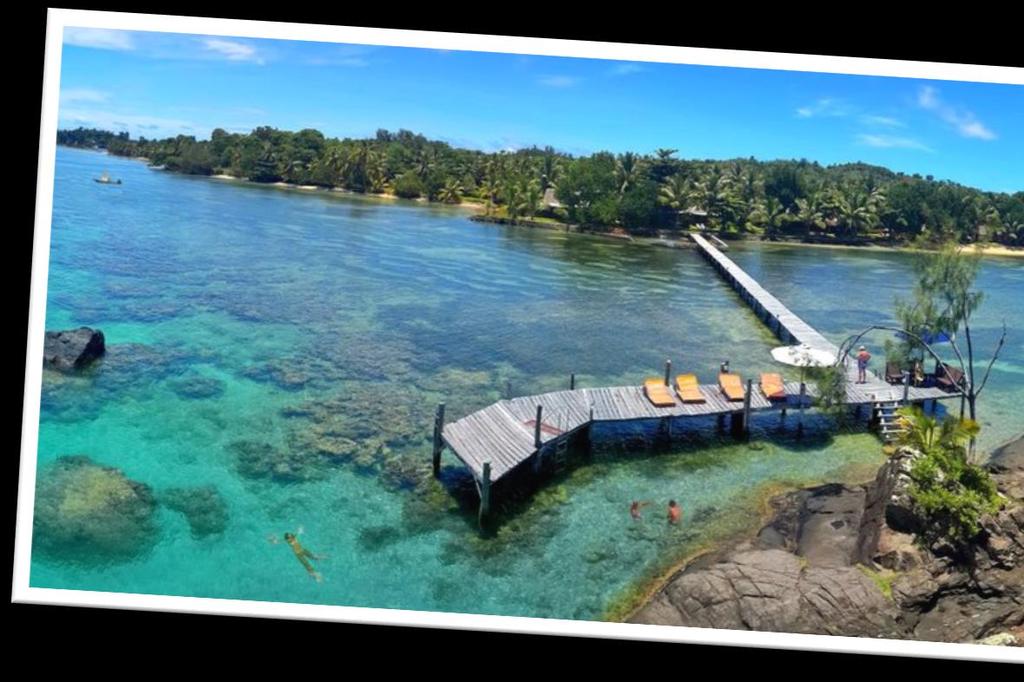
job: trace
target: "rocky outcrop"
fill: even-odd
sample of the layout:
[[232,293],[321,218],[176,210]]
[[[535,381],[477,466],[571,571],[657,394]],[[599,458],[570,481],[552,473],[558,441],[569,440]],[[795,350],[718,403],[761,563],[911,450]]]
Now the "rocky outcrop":
[[854,488],[833,484],[789,493],[772,500],[773,517],[753,539],[696,560],[678,573],[629,620],[644,623],[959,642],[993,641],[1012,645],[1024,625],[1024,505],[1016,492],[1024,482],[1019,450],[994,458],[990,467],[1006,502],[1002,511],[982,519],[981,531],[966,549],[935,543],[926,547],[918,535],[924,525],[909,498],[910,471],[917,453],[902,448],[886,461],[871,484]]
[[71,372],[82,369],[105,354],[105,341],[103,332],[86,327],[82,327],[74,330],[58,331],[46,331],[44,345],[44,366],[64,372]]
[[147,549],[155,539],[156,531],[154,516],[156,501],[148,485],[128,479],[119,469],[101,466],[85,456],[65,456],[40,472],[36,493],[33,542],[34,548],[49,556],[84,562],[99,562],[128,559]]
[[903,633],[898,622],[899,611],[863,572],[853,567],[820,568],[811,566],[800,557],[782,549],[761,549],[753,545],[742,545],[721,560],[708,566],[686,571],[676,577],[648,604],[629,620],[633,622],[749,630],[846,635],[898,637]]

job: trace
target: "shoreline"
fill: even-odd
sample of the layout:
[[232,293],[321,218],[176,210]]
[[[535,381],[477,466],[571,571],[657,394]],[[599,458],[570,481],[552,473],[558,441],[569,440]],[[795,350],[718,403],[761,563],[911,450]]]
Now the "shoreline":
[[[481,215],[486,209],[485,203],[474,200],[463,200],[457,203],[432,202],[423,196],[415,199],[403,199],[409,201],[464,208],[476,214],[481,222],[499,224],[504,226],[569,232],[648,246],[658,246],[664,248],[689,248],[693,245],[685,238],[685,232],[678,239],[668,239],[657,236],[617,234],[610,231],[584,230],[574,225],[558,222],[535,224],[527,218],[513,223],[503,218]],[[258,182],[223,173],[206,176],[194,176],[265,187],[310,193],[325,192],[373,198],[388,201],[399,201],[403,198],[387,193],[363,193],[336,187],[325,187],[313,185],[297,185],[281,181],[270,183]],[[784,240],[774,241],[759,239],[741,238],[725,242],[769,244],[789,246],[855,250],[881,253],[896,252],[926,253],[931,250],[905,246],[894,246],[878,244],[866,244],[862,245],[817,243],[798,240]],[[984,257],[1009,258],[1024,258],[1024,247],[1011,247],[990,243],[979,246],[963,245],[967,249],[975,249]],[[167,170],[155,167],[144,157],[119,157],[144,162],[154,170]],[[110,154],[105,150],[93,150],[101,153]],[[68,147],[74,149],[83,149],[79,147]],[[186,173],[177,173],[181,175],[191,175]]]
[[[383,193],[363,193],[336,187],[325,187],[313,185],[297,185],[285,182],[263,183],[226,174],[216,174],[207,177],[217,179],[294,191],[315,192],[330,192],[339,194],[374,198],[389,201],[410,201],[420,203],[463,208],[475,212],[476,222],[495,224],[510,227],[551,230],[578,234],[647,246],[667,248],[692,248],[693,244],[685,236],[675,239],[668,239],[657,236],[637,235],[607,231],[584,229],[570,223],[554,222],[540,222],[530,219],[524,219],[514,222],[502,217],[483,215],[487,205],[478,201],[464,199],[457,203],[433,202],[426,198],[404,199],[393,194]],[[749,243],[790,246],[853,250],[886,253],[908,252],[913,253],[926,253],[930,250],[906,246],[892,246],[876,244],[855,245],[849,244],[831,244],[791,240],[770,241],[761,239],[742,238],[726,241],[740,244]],[[983,257],[1024,258],[1024,247],[1017,248],[994,244],[987,244],[979,247],[963,246],[968,249],[975,248]]]
[[[656,596],[682,572],[701,561],[711,561],[725,556],[734,548],[757,537],[761,530],[773,520],[777,513],[777,503],[786,497],[802,491],[836,483],[835,478],[844,478],[841,473],[833,478],[802,483],[796,486],[782,482],[765,484],[758,494],[757,523],[714,540],[706,542],[673,562],[655,576],[642,582],[631,592],[622,596],[621,602],[613,601],[605,610],[603,621],[627,623],[632,617],[650,604]],[[866,485],[873,480],[878,466],[873,466],[871,473],[865,472],[866,477],[862,478],[856,470],[860,465],[849,465],[852,480],[841,485],[850,486]]]
[[[777,514],[777,506],[788,496],[823,485],[837,484],[851,486],[865,486],[873,482],[874,476],[866,480],[849,483],[839,483],[834,480],[826,482],[803,484],[795,488],[783,485],[769,485],[759,501],[757,524],[746,530],[721,539],[688,553],[654,579],[638,588],[634,596],[636,602],[619,605],[612,603],[606,611],[607,621],[628,623],[638,613],[653,603],[655,598],[674,581],[676,577],[702,560],[713,562],[717,559],[725,557],[743,543],[755,539]],[[1024,458],[1024,432],[989,450],[990,462],[1002,456]]]

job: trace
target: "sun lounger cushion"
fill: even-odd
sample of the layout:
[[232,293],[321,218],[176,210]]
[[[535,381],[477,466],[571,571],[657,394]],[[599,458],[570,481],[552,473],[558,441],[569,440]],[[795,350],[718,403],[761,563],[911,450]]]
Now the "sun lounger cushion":
[[761,388],[767,398],[772,399],[782,399],[786,397],[785,387],[781,375],[777,373],[762,373],[760,380]]
[[697,377],[693,374],[685,374],[676,376],[676,391],[680,398],[685,403],[702,403],[706,401],[700,391]]
[[719,384],[720,388],[727,398],[732,401],[741,400],[744,398],[744,391],[740,376],[734,373],[723,373],[719,375]]
[[644,383],[644,390],[647,397],[653,405],[661,407],[674,406],[676,403],[667,387],[661,379],[647,379]]

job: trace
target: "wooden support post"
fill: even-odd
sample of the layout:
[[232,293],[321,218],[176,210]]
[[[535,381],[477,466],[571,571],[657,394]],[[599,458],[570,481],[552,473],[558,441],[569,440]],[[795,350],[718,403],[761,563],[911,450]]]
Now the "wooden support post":
[[752,385],[752,380],[748,378],[744,397],[743,418],[743,422],[742,427],[744,435],[749,434],[749,425],[751,405]]
[[910,377],[910,371],[903,371],[903,393],[902,404],[907,406],[908,402]]
[[534,444],[536,448],[539,448],[541,444],[541,438],[542,409],[542,405],[537,404],[536,417],[534,433]]
[[665,370],[664,383],[666,386],[670,386],[671,364],[671,359],[666,360],[665,366]]
[[570,390],[575,390],[575,375],[573,372],[570,377]]
[[436,411],[434,427],[433,454],[433,472],[435,477],[439,476],[441,453],[444,447],[443,434],[443,430],[445,414],[445,403],[439,403]]
[[802,380],[800,384],[799,403],[799,412],[798,433],[802,435],[803,429],[803,416],[806,391],[806,385]]
[[480,486],[480,502],[478,522],[481,530],[483,530],[490,510],[490,489],[491,479],[490,481],[491,467],[490,462],[484,462],[483,467],[482,478]]

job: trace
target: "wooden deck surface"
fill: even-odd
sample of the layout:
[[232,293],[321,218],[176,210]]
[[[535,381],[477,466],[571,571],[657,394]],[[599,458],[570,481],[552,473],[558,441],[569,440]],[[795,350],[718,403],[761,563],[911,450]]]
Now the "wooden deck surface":
[[[496,481],[532,457],[550,441],[562,438],[594,422],[613,422],[723,415],[744,412],[744,400],[729,401],[716,385],[702,385],[698,388],[705,399],[704,403],[683,403],[671,388],[675,404],[657,408],[647,398],[641,385],[616,387],[582,388],[503,400],[443,426],[441,434],[443,441],[470,469],[478,481],[482,478],[484,462],[490,462],[490,481]],[[837,356],[839,348],[791,311],[701,235],[691,234],[699,250],[784,343],[801,343]],[[903,400],[905,390],[908,403],[958,396],[938,388],[907,387],[888,384],[871,372],[867,373],[867,383],[857,384],[856,362],[847,357],[846,404],[865,405]],[[764,396],[755,377],[750,396],[750,412],[799,408],[800,382],[785,382],[787,398],[773,401]],[[542,408],[540,447],[535,443],[537,406]],[[817,395],[816,386],[807,382],[805,405]],[[745,388],[747,377],[741,377]]]

